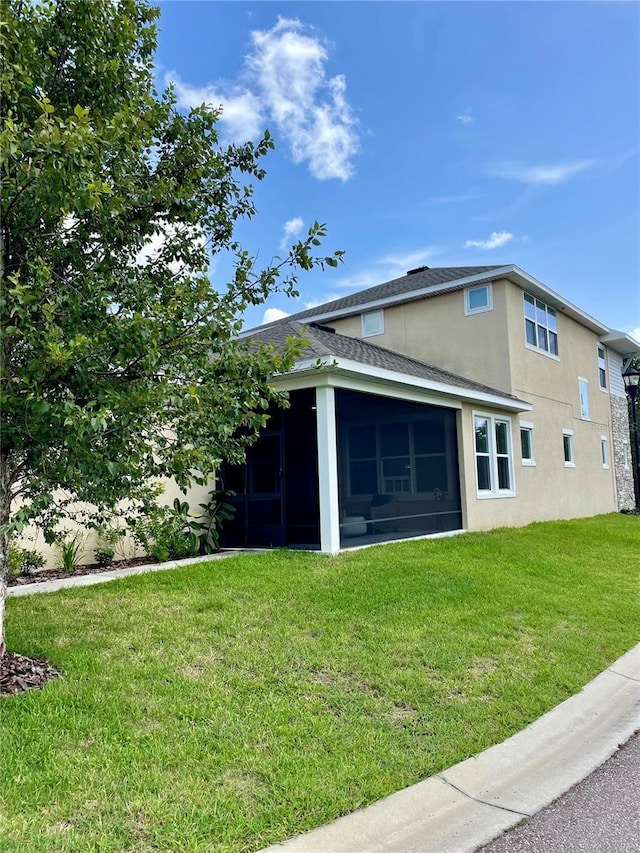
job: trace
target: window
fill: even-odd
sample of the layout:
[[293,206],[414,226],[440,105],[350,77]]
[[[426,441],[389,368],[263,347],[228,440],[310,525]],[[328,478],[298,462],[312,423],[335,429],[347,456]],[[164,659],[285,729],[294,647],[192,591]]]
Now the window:
[[598,346],[597,348],[598,364],[599,384],[600,390],[607,391],[606,359],[605,347]]
[[361,323],[362,337],[372,336],[382,334],[384,330],[383,312],[381,308],[380,310],[365,313],[361,315]]
[[630,466],[630,454],[629,445],[628,441],[623,441],[623,466],[625,470],[628,470]]
[[515,492],[514,487],[511,445],[511,423],[509,419],[486,415],[474,414],[474,423],[477,487],[478,497],[514,496]]
[[350,426],[348,442],[349,450],[349,495],[373,495],[381,492],[386,494],[403,495],[431,492],[449,492],[452,488],[451,478],[455,475],[450,466],[454,455],[447,439],[447,424],[442,417]]
[[464,307],[465,315],[480,313],[493,310],[492,289],[492,284],[477,286],[479,287],[466,288],[464,292]]
[[569,429],[563,429],[563,441],[564,463],[564,467],[575,467],[573,444],[573,431]]
[[558,353],[557,318],[556,311],[541,301],[524,292],[525,341],[527,346],[531,347],[557,357]]
[[579,388],[580,410],[580,415],[583,420],[588,420],[590,416],[589,413],[588,380],[582,377],[579,377]]
[[607,436],[602,436],[602,434],[600,438],[601,450],[601,454],[602,464],[603,468],[607,469],[609,468],[608,445]]
[[520,429],[521,455],[522,465],[527,466],[535,466],[535,461],[533,445],[533,424],[528,422],[521,421],[519,425]]

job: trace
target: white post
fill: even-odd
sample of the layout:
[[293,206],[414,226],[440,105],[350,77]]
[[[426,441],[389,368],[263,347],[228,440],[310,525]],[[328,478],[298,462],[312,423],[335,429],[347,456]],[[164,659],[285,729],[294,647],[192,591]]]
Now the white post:
[[316,387],[316,402],[319,493],[320,517],[320,543],[322,552],[336,554],[340,548],[339,513],[337,457],[337,444],[334,387]]

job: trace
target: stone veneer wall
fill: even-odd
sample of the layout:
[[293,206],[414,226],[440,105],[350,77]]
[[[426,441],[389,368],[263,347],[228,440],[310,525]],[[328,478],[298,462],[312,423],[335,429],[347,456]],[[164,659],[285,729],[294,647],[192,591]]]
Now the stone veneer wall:
[[[635,507],[635,500],[630,439],[629,416],[627,398],[610,394],[612,421],[613,461],[616,485],[618,509],[631,509]],[[628,464],[625,468],[625,444],[626,443]]]

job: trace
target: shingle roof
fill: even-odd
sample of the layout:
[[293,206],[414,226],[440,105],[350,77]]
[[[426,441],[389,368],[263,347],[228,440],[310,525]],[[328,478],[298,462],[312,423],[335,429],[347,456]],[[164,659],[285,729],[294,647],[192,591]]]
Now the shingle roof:
[[304,359],[323,358],[348,359],[370,367],[375,367],[456,387],[470,391],[493,395],[509,400],[518,400],[515,396],[432,366],[420,361],[381,347],[361,339],[349,337],[310,325],[304,324],[293,318],[286,318],[267,327],[262,327],[250,335],[249,341],[258,341],[273,344],[276,348],[284,346],[287,338],[303,335],[308,342],[303,354]]
[[[378,300],[388,299],[410,293],[414,291],[433,287],[484,273],[503,268],[503,264],[490,266],[424,268],[403,276],[346,296],[291,315],[293,319],[301,320],[311,317],[316,317],[336,311],[343,311],[347,312],[352,308]],[[272,327],[283,321],[278,320],[268,326]]]

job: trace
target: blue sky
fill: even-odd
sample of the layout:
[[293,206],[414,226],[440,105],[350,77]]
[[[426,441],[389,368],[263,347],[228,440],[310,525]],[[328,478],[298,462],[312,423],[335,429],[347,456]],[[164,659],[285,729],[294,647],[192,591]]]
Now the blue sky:
[[[225,107],[219,130],[226,141],[253,139],[267,126],[278,147],[264,162],[268,175],[255,191],[260,215],[237,230],[242,244],[266,263],[315,220],[328,224],[326,250],[345,249],[345,263],[337,270],[300,276],[298,300],[277,296],[245,316],[248,327],[269,319],[394,278],[412,267],[515,263],[604,323],[640,335],[640,5],[632,2],[190,2],[162,2],[157,67],[159,86],[173,80],[182,107],[207,101]],[[221,260],[211,273],[214,285],[222,287],[229,268]]]

